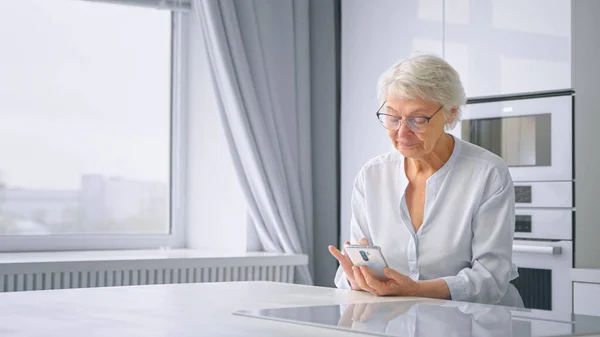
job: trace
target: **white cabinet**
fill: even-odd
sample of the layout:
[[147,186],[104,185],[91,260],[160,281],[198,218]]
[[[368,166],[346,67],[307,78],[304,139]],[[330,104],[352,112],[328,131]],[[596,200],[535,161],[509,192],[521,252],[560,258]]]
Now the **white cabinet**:
[[443,0],[426,0],[412,1],[384,0],[373,1],[357,0],[343,0],[341,4],[341,191],[341,236],[342,242],[349,239],[350,199],[354,178],[366,161],[379,154],[392,150],[391,142],[385,129],[381,127],[375,116],[378,105],[376,94],[377,81],[380,74],[399,60],[408,57],[414,52],[432,53],[443,57]]
[[600,284],[592,283],[574,282],[573,287],[574,313],[577,314],[600,316]]
[[446,60],[457,69],[465,86],[467,96],[472,97],[571,88],[571,0],[446,0],[444,15],[444,55]]
[[571,0],[421,0],[417,1],[381,0],[376,1],[344,0],[341,4],[341,178],[341,241],[349,239],[350,199],[354,178],[363,164],[376,155],[392,149],[387,134],[375,119],[376,101],[376,83],[380,74],[395,62],[416,52],[426,52],[443,56],[459,71],[468,97],[571,88]]

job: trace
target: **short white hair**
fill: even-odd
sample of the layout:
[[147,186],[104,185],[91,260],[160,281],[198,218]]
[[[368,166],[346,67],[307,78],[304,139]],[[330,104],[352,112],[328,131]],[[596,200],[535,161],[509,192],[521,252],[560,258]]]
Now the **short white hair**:
[[456,116],[452,123],[446,125],[446,130],[452,130],[461,117],[461,107],[466,103],[466,95],[458,73],[450,64],[440,57],[432,55],[416,55],[396,63],[380,76],[377,87],[379,104],[383,104],[388,94],[403,99],[421,99],[436,102],[444,106],[444,112],[446,119],[451,117],[450,110],[456,107]]

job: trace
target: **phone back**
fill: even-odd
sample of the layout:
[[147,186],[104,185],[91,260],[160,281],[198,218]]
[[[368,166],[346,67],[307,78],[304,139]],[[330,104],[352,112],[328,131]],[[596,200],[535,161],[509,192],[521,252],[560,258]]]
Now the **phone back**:
[[355,266],[367,266],[372,274],[377,278],[383,280],[388,280],[384,273],[384,268],[388,267],[388,266],[379,247],[377,246],[346,246],[345,249],[348,255]]

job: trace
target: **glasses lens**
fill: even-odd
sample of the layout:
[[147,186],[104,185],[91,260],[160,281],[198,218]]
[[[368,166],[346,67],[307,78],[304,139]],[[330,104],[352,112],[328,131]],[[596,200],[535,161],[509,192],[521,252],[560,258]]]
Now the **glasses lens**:
[[380,114],[378,117],[382,125],[387,129],[394,130],[398,128],[399,124],[399,120],[395,117],[383,114]]
[[407,118],[406,124],[407,122],[407,126],[414,132],[417,133],[421,133],[426,131],[428,127],[428,122],[427,118],[421,117],[413,117],[408,119]]

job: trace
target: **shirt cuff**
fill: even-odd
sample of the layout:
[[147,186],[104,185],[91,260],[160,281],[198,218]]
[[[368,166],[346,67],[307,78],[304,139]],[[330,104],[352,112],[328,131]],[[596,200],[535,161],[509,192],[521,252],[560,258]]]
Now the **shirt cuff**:
[[450,292],[451,300],[457,301],[461,301],[465,300],[466,296],[466,291],[467,281],[460,276],[450,276],[441,278],[446,282]]

